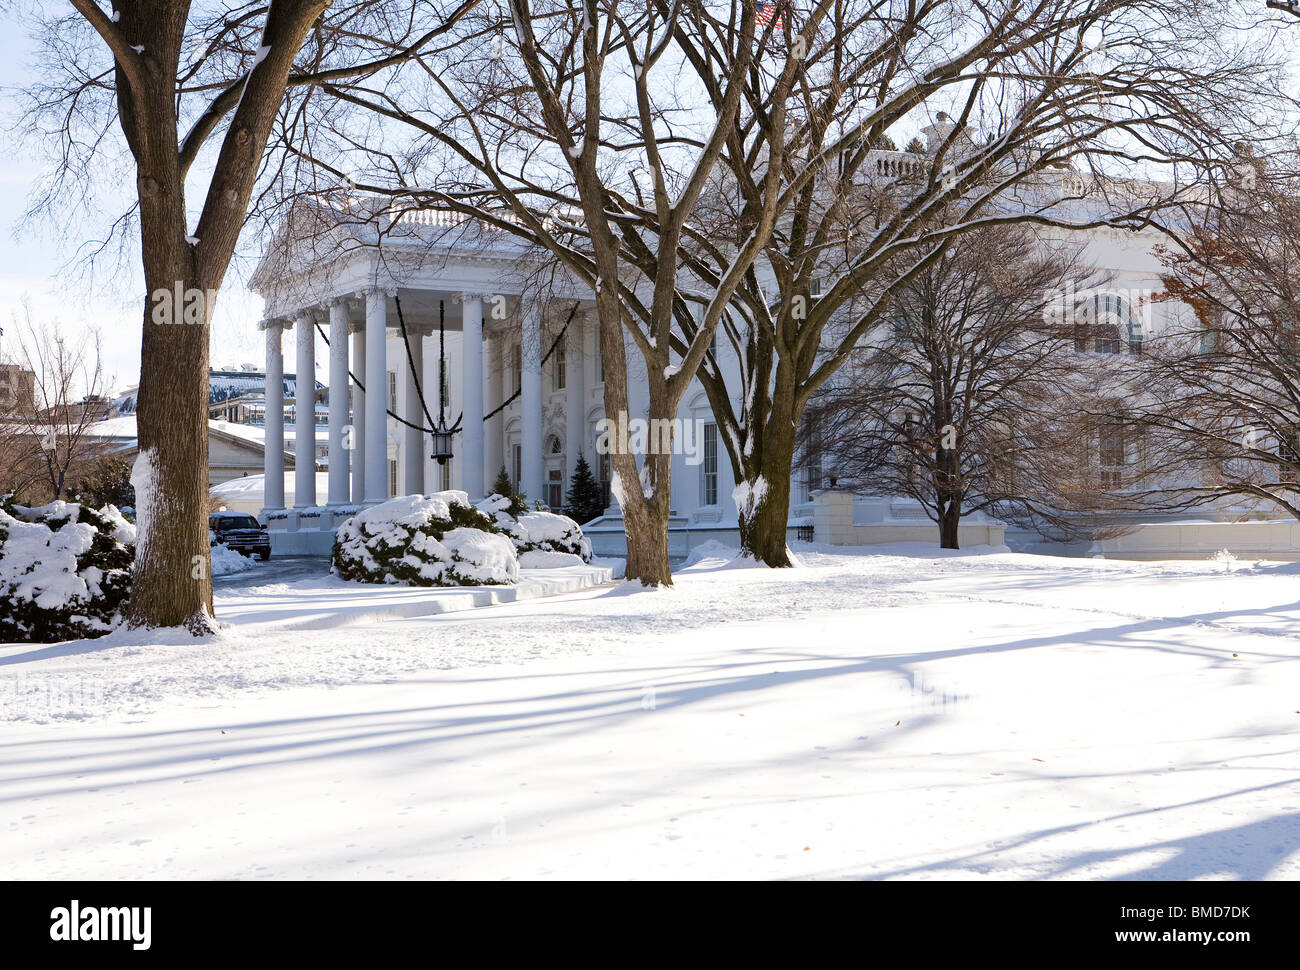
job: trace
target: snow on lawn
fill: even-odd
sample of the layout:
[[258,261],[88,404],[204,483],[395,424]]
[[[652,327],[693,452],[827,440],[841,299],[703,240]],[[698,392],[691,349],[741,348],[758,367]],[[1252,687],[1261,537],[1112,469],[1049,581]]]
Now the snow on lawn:
[[771,572],[706,549],[668,591],[618,585],[484,609],[337,629],[272,633],[263,625],[198,643],[116,634],[106,642],[0,647],[0,700],[9,723],[0,757],[0,870],[13,878],[434,878],[1297,878],[1300,865],[1300,565],[1227,563],[1134,563],[896,547],[851,551],[798,547],[802,568]]

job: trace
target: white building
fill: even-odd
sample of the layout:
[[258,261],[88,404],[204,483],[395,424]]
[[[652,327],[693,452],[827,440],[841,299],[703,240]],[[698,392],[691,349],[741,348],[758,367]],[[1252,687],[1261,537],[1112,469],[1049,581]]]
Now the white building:
[[[283,225],[252,278],[253,289],[265,299],[266,376],[266,488],[261,500],[278,552],[328,554],[335,525],[358,507],[399,495],[455,488],[483,497],[501,468],[529,499],[562,508],[579,453],[608,488],[608,467],[596,452],[597,424],[604,416],[602,366],[590,293],[567,282],[516,238],[444,210],[392,213],[380,203],[360,203],[348,214],[300,207]],[[702,428],[698,455],[673,457],[670,550],[674,555],[713,537],[736,542],[735,484],[702,388],[697,383],[685,396],[678,416]],[[1110,276],[1111,311],[1128,332],[1079,351],[1111,354],[1140,353],[1142,341],[1188,308],[1149,300],[1160,287],[1155,233],[1099,229],[1088,232],[1083,259]],[[316,373],[318,354],[328,358],[328,423],[325,488],[316,487],[316,437],[309,428],[285,440],[285,399],[280,390],[287,352],[298,375]],[[904,503],[857,500],[846,542],[872,541],[870,525],[884,525],[880,536],[929,538],[930,524]],[[814,495],[822,484],[816,470],[795,469],[790,516],[791,530],[814,522]],[[428,429],[439,421],[439,361],[445,358],[448,381],[441,412],[455,428],[453,459],[442,465],[431,459]],[[622,547],[622,528],[615,505],[588,527],[598,552],[618,553]],[[1127,554],[1223,547],[1220,533],[1193,539],[1185,528],[1175,541],[1163,536],[1153,548],[1128,548]],[[630,414],[644,414],[648,398],[641,354],[628,349]],[[1086,196],[1086,187],[1073,172],[1058,171],[1041,178],[1033,191]],[[888,176],[905,173],[921,159],[901,152],[876,152],[875,168]],[[1290,519],[1267,548],[1300,550],[1300,529]],[[284,451],[297,455],[290,507],[285,507]],[[724,369],[738,366],[724,345],[717,360]],[[1015,537],[1016,545],[1045,549],[1028,534]],[[313,403],[304,395],[296,410],[310,414]]]

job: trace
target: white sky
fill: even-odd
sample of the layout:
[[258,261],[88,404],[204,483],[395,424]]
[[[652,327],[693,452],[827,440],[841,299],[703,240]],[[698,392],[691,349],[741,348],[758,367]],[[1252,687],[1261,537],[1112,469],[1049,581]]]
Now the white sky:
[[[11,359],[17,350],[15,337],[26,299],[37,322],[58,321],[69,335],[98,327],[103,337],[104,369],[110,388],[121,389],[138,381],[144,286],[137,258],[125,267],[124,276],[114,279],[96,279],[92,286],[75,266],[75,248],[84,242],[85,230],[63,233],[58,226],[42,224],[19,231],[19,224],[44,163],[18,144],[9,129],[15,118],[15,90],[24,84],[29,68],[29,42],[24,25],[7,16],[0,19],[0,191],[0,329],[0,359]],[[213,327],[211,361],[214,366],[245,363],[262,365],[264,340],[256,329],[262,303],[231,273],[221,291]]]
[[[85,280],[75,261],[75,248],[83,243],[86,231],[78,227],[66,232],[46,223],[20,230],[19,224],[44,162],[17,144],[9,130],[15,118],[16,90],[24,85],[29,72],[30,45],[25,26],[13,13],[0,17],[0,329],[0,359],[11,359],[16,349],[14,338],[25,300],[30,304],[36,321],[58,321],[68,335],[98,327],[103,337],[104,369],[110,388],[119,389],[136,384],[139,371],[140,330],[143,310],[143,284],[137,261],[132,261],[116,279]],[[256,328],[262,302],[247,290],[240,277],[249,270],[245,268],[232,267],[220,296],[213,326],[211,364],[218,367],[247,363],[262,365],[264,341]],[[1300,22],[1291,27],[1300,50]]]

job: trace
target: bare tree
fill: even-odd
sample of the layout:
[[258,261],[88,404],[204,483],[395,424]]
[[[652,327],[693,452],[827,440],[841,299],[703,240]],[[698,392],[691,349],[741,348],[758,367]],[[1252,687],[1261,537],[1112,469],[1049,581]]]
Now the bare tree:
[[[789,565],[786,545],[790,474],[798,426],[811,399],[852,356],[855,345],[884,319],[894,298],[963,232],[989,225],[1023,223],[1073,229],[1136,229],[1173,219],[1225,162],[1226,146],[1245,138],[1266,146],[1280,135],[1285,52],[1275,40],[1246,30],[1251,19],[1230,6],[1182,0],[1009,0],[976,6],[938,2],[905,5],[906,17],[863,24],[882,38],[849,46],[841,31],[812,41],[826,49],[833,71],[810,77],[784,127],[755,121],[752,139],[729,146],[724,156],[742,227],[758,203],[763,145],[778,138],[796,163],[782,171],[782,212],[762,258],[737,289],[722,330],[743,361],[738,375],[706,358],[700,374],[736,473],[743,549],[772,566]],[[693,274],[710,282],[734,262],[724,210],[711,230],[689,238],[685,258]],[[928,120],[924,155],[883,157],[872,149],[883,135]],[[784,27],[788,44],[806,35],[795,14]],[[751,97],[763,98],[761,61]],[[859,63],[850,51],[870,52]]]
[[[689,309],[683,293],[700,291],[699,282],[682,276],[679,248],[698,217],[702,197],[717,190],[718,160],[735,131],[747,75],[774,28],[756,28],[754,0],[719,9],[697,1],[635,4],[622,0],[583,0],[576,4],[514,0],[500,18],[485,11],[454,57],[414,60],[405,85],[382,90],[354,83],[325,85],[338,99],[417,135],[415,143],[393,151],[371,131],[339,134],[340,145],[365,147],[350,179],[360,189],[393,197],[410,207],[443,206],[474,217],[486,226],[524,239],[557,262],[574,286],[593,295],[599,320],[606,416],[622,421],[629,415],[626,341],[644,361],[649,393],[647,415],[651,430],[669,428],[731,294],[772,230],[778,201],[775,173],[766,192],[761,188],[735,262],[712,281],[691,341],[672,341],[674,320]],[[627,577],[649,585],[671,584],[666,533],[671,505],[671,440],[662,430],[642,452],[614,447],[610,461],[628,539]],[[799,58],[782,56],[785,64],[763,105],[781,129]],[[780,171],[783,147],[777,138],[763,152],[768,171]],[[318,152],[310,160],[343,175],[340,163]],[[825,0],[810,14],[816,24],[833,4]]]
[[[290,87],[306,87],[336,78],[380,74],[441,34],[478,0],[433,5],[435,24],[421,34],[409,31],[410,9],[431,5],[295,0],[194,6],[190,0],[114,0],[109,10],[95,0],[70,0],[75,14],[41,11],[37,25],[49,77],[33,84],[28,119],[31,133],[57,142],[59,162],[43,201],[51,204],[66,190],[83,199],[89,188],[80,178],[124,146],[134,178],[136,203],[117,227],[138,226],[145,285],[138,422],[140,454],[136,472],[140,534],[129,620],[133,626],[185,626],[197,634],[211,629],[212,602],[207,534],[207,378],[210,318],[264,168],[268,139]],[[198,209],[190,207],[186,188],[202,185]]]
[[1300,519],[1300,248],[1300,167],[1275,158],[1269,171],[1259,159],[1245,157],[1237,185],[1221,194],[1198,226],[1165,251],[1164,298],[1179,302],[1181,311],[1158,338],[1126,406],[1145,428],[1150,447],[1160,453],[1166,474],[1134,498],[1147,508],[1176,509],[1223,502],[1283,511]]
[[939,526],[941,548],[957,549],[961,518],[979,511],[1033,527],[1056,539],[1088,533],[1109,492],[1096,487],[1096,465],[1078,444],[1095,431],[1085,403],[1098,383],[1101,357],[1079,352],[1073,294],[1104,293],[1099,280],[1074,251],[1026,227],[1004,226],[965,233],[894,296],[888,319],[865,340],[809,407],[801,444],[804,456],[825,455],[838,486],[870,494],[911,496]]
[[31,492],[46,500],[62,500],[69,485],[103,455],[100,445],[87,433],[92,425],[105,417],[104,385],[100,337],[96,330],[69,340],[58,323],[39,324],[32,319],[30,307],[24,307],[24,321],[16,328],[18,344],[17,364],[32,374],[32,406],[5,415],[0,461],[4,477],[0,491],[14,493]]

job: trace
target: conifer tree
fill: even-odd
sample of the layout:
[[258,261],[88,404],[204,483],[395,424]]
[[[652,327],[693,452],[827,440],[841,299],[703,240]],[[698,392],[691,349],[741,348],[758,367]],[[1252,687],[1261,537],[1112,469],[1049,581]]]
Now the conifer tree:
[[580,452],[571,481],[569,489],[569,502],[565,512],[580,524],[588,522],[604,513],[604,504],[601,488],[584,457]]
[[503,464],[491,488],[491,492],[506,497],[511,497],[514,493],[514,489],[511,484],[505,465]]

